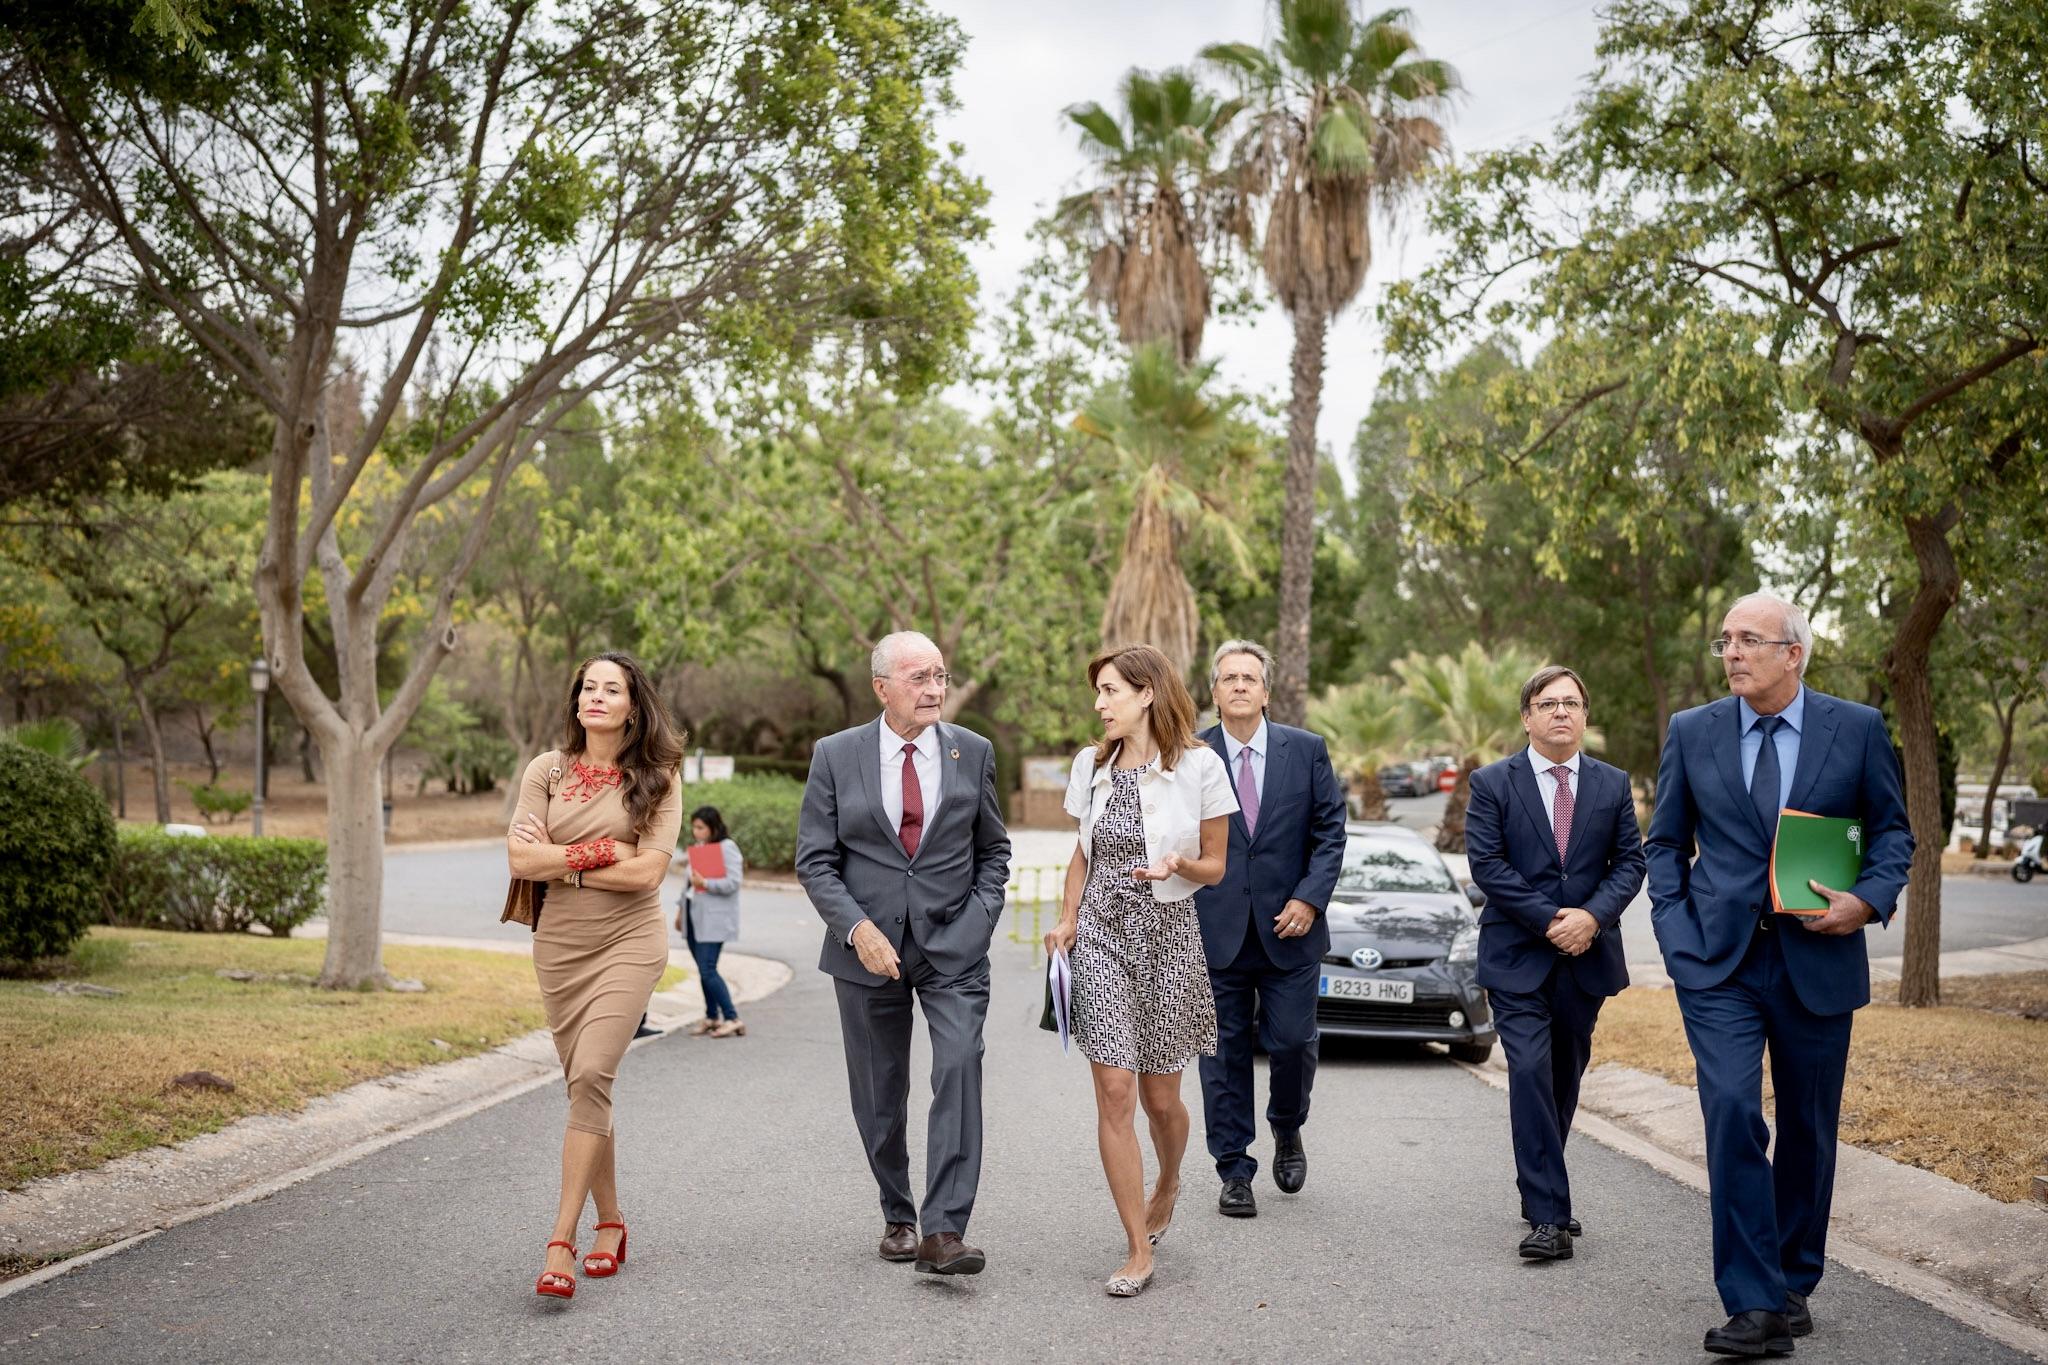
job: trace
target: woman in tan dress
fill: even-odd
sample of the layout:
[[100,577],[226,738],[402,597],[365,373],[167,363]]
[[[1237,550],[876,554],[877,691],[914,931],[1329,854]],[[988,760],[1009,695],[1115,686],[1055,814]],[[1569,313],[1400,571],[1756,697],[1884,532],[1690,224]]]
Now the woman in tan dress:
[[586,1201],[594,1202],[598,1217],[594,1247],[581,1266],[588,1277],[612,1276],[627,1257],[626,1230],[616,1188],[611,1087],[624,1052],[667,964],[667,938],[660,893],[681,825],[680,739],[640,665],[624,653],[604,653],[579,667],[565,707],[564,738],[559,748],[534,758],[526,770],[507,850],[512,876],[548,883],[533,943],[533,957],[549,1024],[565,1071],[569,1100],[557,1217],[537,1293],[565,1299],[574,1295],[575,1232]]

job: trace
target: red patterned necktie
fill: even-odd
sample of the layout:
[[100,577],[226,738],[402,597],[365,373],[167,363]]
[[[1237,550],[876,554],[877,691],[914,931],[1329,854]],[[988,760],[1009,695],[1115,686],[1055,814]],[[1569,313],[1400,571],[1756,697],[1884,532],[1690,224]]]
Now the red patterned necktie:
[[899,828],[899,837],[907,856],[915,859],[924,821],[924,810],[920,788],[914,764],[915,745],[907,742],[903,747],[902,779],[903,801],[902,819]]
[[1563,861],[1568,844],[1574,815],[1575,804],[1569,779],[1571,770],[1562,765],[1554,765],[1547,770],[1557,783],[1553,812],[1553,828],[1559,859]]

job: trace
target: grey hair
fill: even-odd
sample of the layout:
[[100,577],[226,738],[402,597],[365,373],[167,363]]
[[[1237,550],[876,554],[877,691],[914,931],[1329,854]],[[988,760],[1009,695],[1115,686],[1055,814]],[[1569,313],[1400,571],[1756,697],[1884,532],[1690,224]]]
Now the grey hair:
[[1784,637],[1801,646],[1802,653],[1798,669],[1802,678],[1812,658],[1813,650],[1813,634],[1806,614],[1796,605],[1773,594],[1759,591],[1739,598],[1730,605],[1723,618],[1746,606],[1757,604],[1768,604],[1777,608],[1782,615]]
[[918,631],[899,631],[888,634],[876,643],[871,654],[871,676],[878,678],[890,677],[897,656],[908,646],[921,646],[938,653],[938,647],[929,637]]
[[1249,654],[1259,660],[1262,671],[1262,682],[1270,689],[1276,664],[1273,655],[1262,645],[1249,639],[1230,639],[1221,643],[1213,652],[1209,677],[1209,684],[1212,692],[1217,682],[1222,659],[1233,654]]

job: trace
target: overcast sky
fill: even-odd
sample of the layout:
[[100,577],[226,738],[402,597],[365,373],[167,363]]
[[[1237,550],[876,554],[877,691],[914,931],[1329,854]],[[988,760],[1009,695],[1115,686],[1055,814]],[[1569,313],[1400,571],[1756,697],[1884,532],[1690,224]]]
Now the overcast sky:
[[[1269,33],[1269,6],[1259,0],[934,0],[935,7],[959,19],[971,42],[955,89],[962,107],[943,126],[944,135],[963,144],[966,164],[991,190],[989,239],[973,252],[986,310],[1008,295],[1030,256],[1029,228],[1057,199],[1085,184],[1085,164],[1064,108],[1090,99],[1111,105],[1121,76],[1133,65],[1154,69],[1190,62],[1201,45],[1223,41],[1263,41]],[[1449,60],[1460,69],[1469,90],[1449,122],[1454,149],[1461,154],[1510,144],[1542,133],[1568,108],[1594,63],[1598,0],[1424,0],[1414,6],[1416,35],[1426,53]],[[1375,309],[1387,282],[1417,272],[1432,255],[1432,242],[1420,232],[1391,235],[1375,222],[1375,258],[1364,292],[1331,327],[1319,438],[1343,458],[1377,385],[1382,361]],[[1270,307],[1257,320],[1211,321],[1203,342],[1231,382],[1285,402],[1292,333],[1284,314]],[[1366,11],[1382,9],[1382,0],[1363,0]]]

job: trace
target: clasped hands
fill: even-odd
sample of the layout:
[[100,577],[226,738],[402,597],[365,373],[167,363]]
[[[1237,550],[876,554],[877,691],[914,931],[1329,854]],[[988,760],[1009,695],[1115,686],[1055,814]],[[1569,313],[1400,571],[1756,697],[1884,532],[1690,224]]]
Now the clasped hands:
[[1588,949],[1599,931],[1600,926],[1592,914],[1584,909],[1575,907],[1562,907],[1556,911],[1545,932],[1550,943],[1562,953],[1573,956],[1581,955]]

